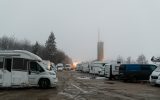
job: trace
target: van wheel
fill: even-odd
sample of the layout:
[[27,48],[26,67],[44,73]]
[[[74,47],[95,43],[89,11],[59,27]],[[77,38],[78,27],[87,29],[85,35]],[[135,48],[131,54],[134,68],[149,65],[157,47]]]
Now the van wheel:
[[50,81],[47,79],[40,79],[39,83],[39,87],[45,89],[50,87]]

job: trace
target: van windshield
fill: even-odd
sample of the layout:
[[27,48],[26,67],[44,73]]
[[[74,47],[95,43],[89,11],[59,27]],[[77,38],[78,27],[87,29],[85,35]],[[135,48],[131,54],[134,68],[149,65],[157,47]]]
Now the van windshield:
[[52,69],[50,64],[42,62],[38,62],[43,66],[44,66],[45,69],[51,71]]

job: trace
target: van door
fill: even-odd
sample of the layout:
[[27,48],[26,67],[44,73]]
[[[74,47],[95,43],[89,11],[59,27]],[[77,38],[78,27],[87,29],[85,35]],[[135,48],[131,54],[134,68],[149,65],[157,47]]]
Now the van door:
[[0,85],[2,85],[3,81],[3,70],[4,60],[1,56],[0,59]]
[[11,74],[12,60],[12,58],[5,58],[5,61],[3,75],[3,86],[6,87],[7,87],[11,86],[11,80],[12,82]]
[[44,72],[44,69],[36,62],[30,62],[29,76],[29,84],[32,85],[37,85],[38,83],[38,82],[41,72]]
[[105,65],[105,77],[108,78],[109,78],[110,72],[110,65]]
[[151,65],[141,65],[141,70],[140,77],[139,75],[140,80],[149,80],[149,77],[151,73],[150,66]]

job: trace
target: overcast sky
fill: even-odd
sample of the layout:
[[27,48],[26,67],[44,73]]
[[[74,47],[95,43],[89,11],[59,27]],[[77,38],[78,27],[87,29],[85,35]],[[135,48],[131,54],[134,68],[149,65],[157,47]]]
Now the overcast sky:
[[62,50],[75,60],[91,60],[96,59],[97,53],[96,49],[97,43],[98,29],[100,29],[100,38],[104,43],[105,59],[116,59],[120,55],[126,58],[126,57],[130,56],[136,59],[137,56],[143,53],[148,59],[153,56],[160,56],[160,0],[0,0],[0,36],[6,35],[8,36],[13,35],[19,39],[27,39],[34,43],[38,41],[43,44],[44,44],[52,30],[55,34],[58,48]]

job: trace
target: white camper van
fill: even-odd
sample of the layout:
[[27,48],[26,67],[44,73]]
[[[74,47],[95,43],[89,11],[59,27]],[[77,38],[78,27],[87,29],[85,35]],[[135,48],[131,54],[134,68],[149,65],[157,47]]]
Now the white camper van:
[[0,87],[25,87],[34,86],[38,86],[42,88],[44,88],[55,87],[57,83],[58,80],[57,79],[55,72],[48,69],[42,61],[42,59],[36,55],[27,51],[21,50],[0,50]]
[[99,76],[104,76],[104,71],[105,67],[103,66],[107,63],[103,62],[92,62],[90,66],[89,65],[90,69],[89,67],[90,70],[89,73],[94,74],[101,75]]
[[64,69],[64,67],[62,63],[58,63],[56,66],[58,71],[63,71]]
[[82,71],[82,64],[77,64],[76,69],[76,71]]
[[89,71],[89,63],[82,63],[81,67],[82,65],[82,72],[88,73]]
[[105,77],[110,79],[115,78],[113,79],[118,79],[119,72],[119,68],[120,64],[105,64]]

